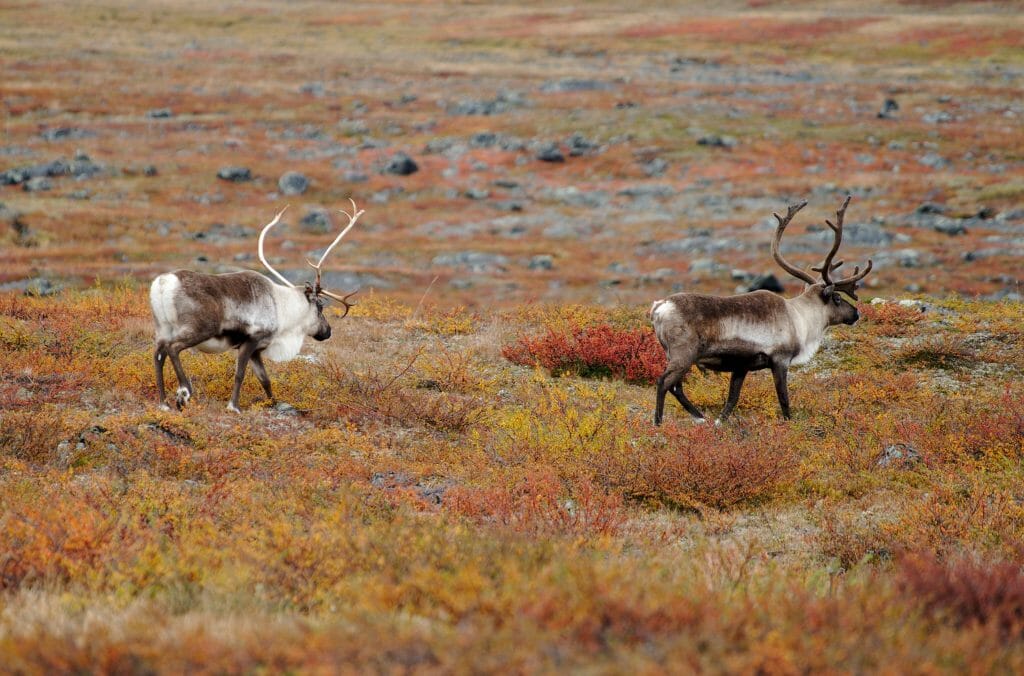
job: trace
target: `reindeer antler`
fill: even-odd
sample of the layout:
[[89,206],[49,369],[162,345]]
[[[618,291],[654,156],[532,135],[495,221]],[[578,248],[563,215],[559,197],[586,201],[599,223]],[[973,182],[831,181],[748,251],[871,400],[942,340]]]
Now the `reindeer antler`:
[[265,237],[269,230],[277,224],[289,206],[287,204],[276,216],[273,220],[264,227],[261,232],[258,239],[258,255],[260,260],[267,269],[271,273],[286,286],[293,287],[297,286],[288,280],[271,266],[264,254],[263,246]]
[[[363,214],[365,210],[357,210],[355,202],[350,198],[353,208],[353,214],[339,210],[349,218],[349,223],[325,250],[316,264],[307,259],[307,263],[316,270],[315,282],[311,285],[307,284],[307,293],[311,292],[317,296],[325,296],[341,303],[346,307],[343,317],[347,315],[350,309],[355,304],[348,301],[351,296],[358,292],[358,289],[344,295],[334,293],[321,287],[321,266],[328,255],[355,224],[356,220]],[[277,214],[275,218],[262,229],[258,241],[258,252],[259,258],[268,271],[285,285],[291,287],[297,287],[271,266],[265,256],[263,247],[266,234],[278,223],[288,207],[288,205]]]
[[[855,292],[857,283],[869,273],[873,262],[869,259],[864,271],[860,272],[859,266],[855,267],[852,275],[838,280],[833,280],[830,275],[843,264],[843,260],[833,261],[841,245],[845,213],[852,197],[848,195],[841,206],[836,212],[835,224],[827,218],[825,222],[833,233],[833,244],[822,263],[811,267],[811,271],[819,273],[826,286],[831,285],[835,290],[845,292],[854,299],[858,299]],[[771,246],[772,254],[777,263],[789,273],[809,284],[815,284],[817,280],[803,270],[787,262],[779,252],[779,244],[783,233],[794,215],[806,205],[806,201],[788,207],[787,214],[784,218],[773,212],[773,216],[779,221]]]
[[771,245],[771,252],[775,260],[782,268],[795,277],[809,284],[814,284],[816,281],[809,273],[791,264],[783,258],[780,252],[779,247],[782,235],[795,214],[808,205],[806,200],[796,204],[790,205],[784,218],[773,212],[773,216],[775,217],[778,223]]
[[314,286],[314,292],[318,295],[322,295],[337,301],[345,305],[345,316],[354,304],[348,302],[348,298],[358,292],[358,289],[342,296],[326,290],[321,287],[321,266],[328,255],[355,224],[357,220],[365,211],[357,208],[356,203],[350,198],[353,208],[353,213],[349,214],[346,210],[338,210],[349,218],[349,222],[343,230],[325,250],[316,264],[307,260],[307,263],[316,270],[316,276]]
[[832,262],[835,255],[841,245],[845,212],[852,198],[848,194],[842,205],[836,212],[836,222],[825,221],[834,234],[833,246],[821,265],[811,269],[820,273],[824,282],[831,285],[838,291],[844,292],[854,299],[859,300],[855,292],[857,283],[869,273],[873,264],[870,258],[864,270],[861,274],[859,266],[855,266],[853,274],[848,277],[837,280],[831,279],[831,274],[842,265],[843,261]]

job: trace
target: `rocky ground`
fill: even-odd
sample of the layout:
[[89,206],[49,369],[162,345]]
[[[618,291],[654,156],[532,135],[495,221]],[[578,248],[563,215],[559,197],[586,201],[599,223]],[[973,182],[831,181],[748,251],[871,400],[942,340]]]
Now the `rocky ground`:
[[871,287],[883,295],[900,292],[1018,299],[1024,241],[1020,21],[1009,5],[944,4],[926,11],[916,4],[774,3],[678,6],[593,4],[583,9],[387,3],[345,6],[310,2],[222,7],[185,2],[154,6],[13,3],[3,30],[5,132],[0,176],[4,246],[0,284],[20,289],[36,278],[74,287],[121,276],[142,280],[174,266],[221,271],[254,266],[252,234],[286,203],[292,206],[274,252],[282,267],[302,278],[302,256],[318,249],[352,196],[368,213],[335,263],[336,283],[414,299],[438,276],[432,293],[445,303],[481,307],[542,299],[638,303],[680,288],[729,292],[774,269],[766,254],[773,212],[798,199],[811,200],[804,222],[784,245],[799,259],[814,260],[824,247],[821,221],[852,193],[847,258],[876,261]]

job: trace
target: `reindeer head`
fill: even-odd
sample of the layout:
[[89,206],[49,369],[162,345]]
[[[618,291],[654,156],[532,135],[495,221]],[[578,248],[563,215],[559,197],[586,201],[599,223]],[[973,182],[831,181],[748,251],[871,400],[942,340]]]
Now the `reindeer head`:
[[826,308],[829,325],[854,323],[860,318],[857,309],[839,294],[843,293],[858,301],[856,293],[857,284],[872,270],[872,261],[869,259],[862,273],[858,265],[849,277],[833,280],[831,274],[844,263],[833,260],[840,247],[842,240],[843,219],[851,197],[847,196],[841,207],[836,211],[836,223],[826,219],[826,223],[834,234],[832,247],[821,264],[810,269],[820,274],[820,279],[816,279],[809,273],[787,262],[780,253],[779,246],[783,233],[794,215],[807,205],[806,201],[789,206],[785,218],[773,213],[778,222],[771,246],[772,255],[776,262],[785,270],[808,285],[804,292],[804,296],[816,296]]
[[[342,303],[345,308],[342,318],[346,317],[353,304],[347,300],[359,290],[342,295],[330,291],[321,287],[321,266],[328,255],[354,225],[357,219],[363,214],[365,210],[358,210],[354,201],[350,199],[353,206],[353,214],[339,210],[349,218],[348,224],[325,250],[316,264],[308,260],[306,262],[316,271],[314,282],[306,282],[302,290],[308,304],[311,315],[307,334],[320,342],[331,337],[331,328],[323,314],[326,298]],[[271,228],[277,224],[288,207],[286,206],[273,220],[264,227],[259,236],[258,245],[259,258],[266,268],[287,287],[299,289],[297,285],[291,283],[271,266],[264,255],[263,246],[264,238]]]

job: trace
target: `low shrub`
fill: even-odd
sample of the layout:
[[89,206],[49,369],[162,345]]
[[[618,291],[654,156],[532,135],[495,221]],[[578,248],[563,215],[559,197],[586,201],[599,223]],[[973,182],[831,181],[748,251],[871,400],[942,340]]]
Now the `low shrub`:
[[958,626],[973,624],[994,625],[1002,634],[1018,638],[1024,637],[1024,574],[1019,563],[1003,561],[981,561],[965,557],[946,563],[929,554],[916,554],[903,558],[899,572],[900,584],[905,593],[920,600],[929,611],[943,613]]
[[654,442],[624,460],[629,466],[621,468],[608,467],[617,477],[609,475],[610,481],[625,480],[625,490],[639,497],[649,497],[672,504],[698,508],[710,507],[719,509],[768,497],[782,486],[795,480],[800,464],[799,455],[785,428],[773,426],[761,426],[750,430],[717,428],[709,425],[687,426],[666,424]]
[[886,303],[877,305],[863,304],[858,307],[864,325],[874,334],[882,336],[892,337],[905,335],[908,329],[920,323],[925,316],[919,308],[908,307],[893,303]]
[[584,327],[575,326],[563,332],[549,328],[544,335],[520,338],[514,343],[503,348],[502,355],[508,360],[521,365],[541,365],[554,375],[571,374],[583,377],[613,377],[636,383],[651,384],[665,371],[666,357],[652,330],[648,328],[616,328],[606,323]]
[[958,371],[969,367],[979,361],[978,355],[961,337],[953,335],[936,335],[927,337],[922,340],[914,340],[896,349],[891,357],[895,362],[904,366]]
[[602,535],[615,534],[625,521],[622,495],[605,491],[588,480],[577,481],[571,488],[566,487],[552,471],[533,471],[521,481],[509,486],[497,486],[486,488],[454,487],[445,494],[444,504],[449,511],[469,518],[479,523],[486,523],[533,535]]

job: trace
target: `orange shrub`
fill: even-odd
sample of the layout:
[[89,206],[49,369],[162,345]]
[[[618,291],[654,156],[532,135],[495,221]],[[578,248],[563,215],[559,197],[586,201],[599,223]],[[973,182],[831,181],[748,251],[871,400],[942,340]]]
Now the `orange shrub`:
[[902,306],[894,303],[887,303],[879,305],[863,304],[857,306],[862,318],[862,323],[870,328],[871,332],[877,335],[893,337],[904,335],[908,328],[920,323],[924,316],[920,309]]
[[541,365],[556,375],[567,373],[587,377],[614,377],[637,383],[653,383],[664,371],[666,364],[664,351],[650,328],[631,329],[615,328],[608,324],[571,328],[567,333],[549,329],[543,336],[523,337],[502,349],[502,355],[514,363],[525,365]]
[[720,428],[708,425],[677,425],[665,424],[661,434],[646,448],[627,458],[628,467],[619,468],[626,490],[634,494],[685,506],[722,508],[766,497],[783,485],[795,479],[799,465],[799,456],[785,428],[778,426],[759,426],[752,429]]

